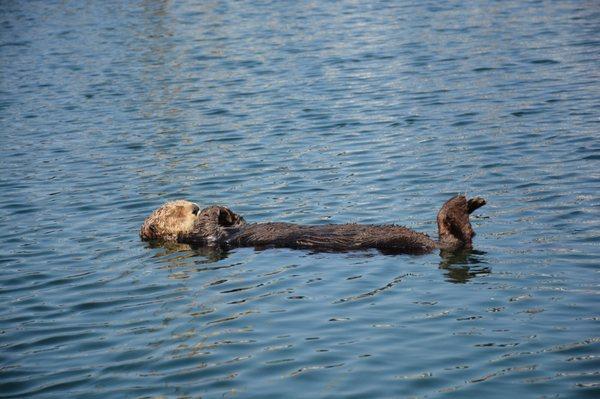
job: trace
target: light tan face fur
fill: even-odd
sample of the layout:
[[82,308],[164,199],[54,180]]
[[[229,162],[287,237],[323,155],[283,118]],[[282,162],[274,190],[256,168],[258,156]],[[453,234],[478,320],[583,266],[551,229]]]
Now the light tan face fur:
[[140,230],[140,234],[143,239],[161,239],[167,241],[176,241],[179,234],[189,233],[192,229],[197,218],[199,208],[197,204],[184,200],[177,200],[165,204],[153,212],[145,221]]

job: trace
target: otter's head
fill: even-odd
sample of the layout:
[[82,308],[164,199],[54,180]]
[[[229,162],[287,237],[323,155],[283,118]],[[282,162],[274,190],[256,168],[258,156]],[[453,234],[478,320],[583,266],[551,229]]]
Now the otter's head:
[[485,198],[477,197],[467,200],[465,196],[460,195],[452,198],[445,203],[440,210],[437,216],[439,239],[442,248],[452,250],[464,248],[472,248],[472,239],[475,234],[469,220],[469,216],[473,211],[486,204]]
[[243,218],[224,206],[213,206],[200,210],[197,204],[183,200],[178,201],[168,202],[153,212],[145,221],[140,230],[140,235],[143,240],[157,240],[171,242],[189,243],[201,246],[215,246],[224,245],[229,237],[241,227],[246,224]]
[[170,201],[157,209],[145,220],[140,230],[140,235],[143,240],[151,240],[178,241],[178,237],[182,234],[191,232],[198,217],[200,207],[196,204],[185,200]]

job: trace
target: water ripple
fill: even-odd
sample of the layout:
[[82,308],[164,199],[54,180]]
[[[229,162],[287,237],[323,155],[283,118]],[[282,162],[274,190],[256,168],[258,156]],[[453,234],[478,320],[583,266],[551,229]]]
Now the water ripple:
[[[75,4],[54,2],[3,2],[0,6],[0,171],[0,347],[0,392],[2,397],[360,397],[505,396],[507,385],[517,397],[596,397],[598,392],[597,267],[599,237],[598,208],[598,11],[591,2],[351,2],[144,2]],[[435,236],[437,208],[451,195],[465,193],[487,197],[488,205],[471,218],[476,234],[474,250],[421,256],[391,256],[375,252],[327,254],[282,249],[217,251],[180,245],[153,246],[139,241],[138,227],[149,211],[170,199],[189,198],[202,204],[225,203],[252,222],[266,220],[302,223],[398,223]]]

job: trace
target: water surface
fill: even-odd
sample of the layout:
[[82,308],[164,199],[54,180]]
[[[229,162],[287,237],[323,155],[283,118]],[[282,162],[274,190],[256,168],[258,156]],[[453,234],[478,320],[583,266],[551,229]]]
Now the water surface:
[[[40,397],[104,398],[111,397],[473,397],[599,397],[600,359],[598,264],[600,235],[599,210],[600,9],[594,1],[368,2],[175,2],[149,1],[115,2],[3,2],[0,6],[0,321],[0,396],[7,398]],[[443,202],[456,193],[485,196],[489,203],[474,215],[475,251],[450,255],[386,256],[374,251],[339,254],[299,251],[238,249],[222,255],[178,246],[152,247],[139,241],[138,228],[148,213],[168,199],[187,198],[202,204],[225,203],[249,221],[399,223],[435,236],[435,214]]]

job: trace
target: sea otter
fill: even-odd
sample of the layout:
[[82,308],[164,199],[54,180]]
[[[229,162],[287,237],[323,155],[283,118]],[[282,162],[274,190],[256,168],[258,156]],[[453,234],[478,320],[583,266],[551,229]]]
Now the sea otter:
[[447,201],[437,214],[438,236],[437,241],[426,235],[401,226],[389,225],[336,224],[318,225],[301,225],[277,222],[261,223],[247,223],[244,218],[223,206],[210,206],[201,210],[197,204],[184,200],[168,202],[153,212],[144,222],[140,230],[140,236],[144,240],[185,243],[201,247],[228,249],[239,247],[253,247],[260,248],[281,247],[319,251],[348,251],[374,248],[386,253],[398,253],[421,254],[438,249],[453,251],[472,248],[472,239],[475,235],[468,216],[475,210],[486,204],[485,198],[477,197],[469,199],[462,195],[458,195]]

